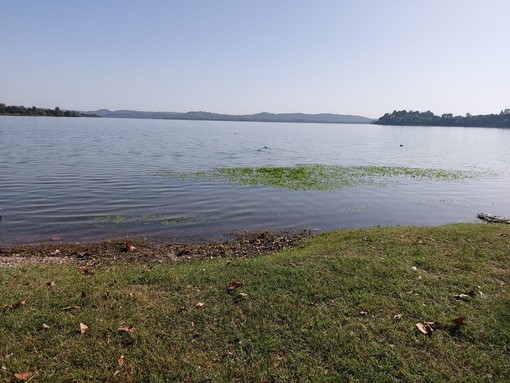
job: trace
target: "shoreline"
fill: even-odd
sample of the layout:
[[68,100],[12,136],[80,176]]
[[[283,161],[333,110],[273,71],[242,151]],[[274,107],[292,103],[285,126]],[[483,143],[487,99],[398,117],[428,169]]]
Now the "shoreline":
[[207,258],[228,257],[241,258],[272,253],[287,249],[295,246],[302,240],[322,233],[355,230],[367,231],[374,228],[411,230],[416,229],[430,229],[454,225],[484,225],[495,226],[509,222],[500,220],[492,221],[481,218],[479,222],[462,222],[447,224],[416,226],[383,226],[379,225],[353,228],[349,227],[344,227],[328,230],[317,230],[300,228],[235,231],[221,236],[191,236],[187,237],[137,236],[116,237],[104,239],[68,242],[59,237],[54,237],[45,241],[33,243],[20,243],[0,246],[0,267],[16,266],[27,264],[62,264],[66,263],[82,266],[97,266],[122,263],[135,263],[139,264],[173,262],[198,258]]
[[267,230],[234,233],[232,238],[199,242],[177,241],[157,237],[140,239],[131,238],[121,239],[117,238],[88,243],[67,243],[56,238],[51,242],[36,244],[22,244],[0,248],[0,267],[13,266],[24,264],[55,264],[68,263],[86,266],[97,266],[106,264],[132,262],[136,263],[165,262],[174,262],[179,260],[197,258],[210,258],[230,256],[235,257],[245,257],[279,251],[293,246],[303,239],[313,235],[311,230],[289,230],[277,231]]

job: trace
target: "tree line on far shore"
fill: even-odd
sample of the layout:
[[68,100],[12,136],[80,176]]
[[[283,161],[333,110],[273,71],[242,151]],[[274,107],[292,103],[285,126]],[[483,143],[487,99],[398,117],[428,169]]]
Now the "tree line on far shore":
[[51,109],[38,108],[34,106],[28,108],[23,106],[7,105],[0,103],[0,115],[27,116],[40,116],[63,117],[101,117],[97,115],[83,113],[76,111],[66,110],[62,110],[58,107]]
[[373,122],[374,124],[385,125],[429,126],[448,126],[471,127],[501,127],[510,128],[510,109],[504,109],[499,114],[477,115],[472,115],[468,113],[464,116],[453,116],[453,114],[444,114],[440,116],[434,114],[430,111],[422,112],[401,110],[403,111],[395,111],[386,114]]

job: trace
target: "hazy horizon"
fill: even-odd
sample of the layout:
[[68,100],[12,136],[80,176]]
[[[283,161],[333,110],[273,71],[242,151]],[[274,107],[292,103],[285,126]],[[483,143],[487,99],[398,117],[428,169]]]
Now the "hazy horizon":
[[205,111],[214,113],[240,115],[261,113],[329,113],[376,118],[394,110],[430,110],[436,114],[451,113],[455,115],[496,113],[510,106],[510,52],[507,48],[510,26],[506,19],[510,11],[510,2],[499,0],[478,1],[466,0],[411,2],[392,0],[386,2],[321,0],[316,2],[283,0],[278,2],[192,1],[92,1],[81,3],[56,0],[48,3],[30,2],[5,2],[0,17],[0,32],[4,38],[0,43],[0,101],[8,104],[87,111],[102,109],[165,112]]

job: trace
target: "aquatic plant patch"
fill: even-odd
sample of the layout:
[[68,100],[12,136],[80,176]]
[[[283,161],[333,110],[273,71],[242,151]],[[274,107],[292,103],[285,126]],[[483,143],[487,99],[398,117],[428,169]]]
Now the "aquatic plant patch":
[[191,222],[194,220],[192,217],[184,216],[177,216],[169,214],[144,214],[146,215],[136,216],[110,215],[91,217],[90,221],[95,223],[118,224],[153,224],[158,223],[162,225],[173,225],[187,223]]
[[175,179],[199,181],[217,181],[240,185],[262,186],[293,190],[315,190],[332,191],[364,184],[381,186],[407,178],[440,181],[456,181],[475,178],[481,174],[479,172],[390,166],[350,166],[311,164],[300,164],[290,167],[256,167],[220,168],[203,172],[158,172],[153,174],[160,176]]

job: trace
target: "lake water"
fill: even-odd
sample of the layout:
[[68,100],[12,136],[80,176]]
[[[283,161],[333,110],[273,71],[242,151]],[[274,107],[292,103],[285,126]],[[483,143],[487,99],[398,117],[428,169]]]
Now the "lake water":
[[[478,212],[510,216],[510,129],[438,127],[402,127],[367,125],[270,123],[34,117],[0,117],[0,206],[3,210],[0,222],[0,244],[6,246],[18,243],[36,243],[57,236],[66,241],[85,241],[124,236],[155,236],[187,240],[218,239],[237,230],[305,228],[318,230],[379,225],[433,225],[457,222],[473,222]],[[475,179],[460,181],[408,180],[384,186],[364,185],[333,191],[291,191],[259,186],[239,186],[210,181],[203,182],[168,179],[153,174],[166,171],[191,172],[226,167],[265,166],[284,166],[305,163],[316,163],[330,165],[381,165],[491,172]]]

